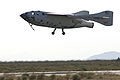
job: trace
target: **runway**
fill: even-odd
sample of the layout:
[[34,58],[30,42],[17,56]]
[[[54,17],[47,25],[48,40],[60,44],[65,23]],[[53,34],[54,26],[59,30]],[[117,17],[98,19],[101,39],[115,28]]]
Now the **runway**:
[[60,71],[46,72],[24,72],[10,73],[0,73],[0,76],[5,75],[13,75],[20,76],[24,74],[30,74],[28,75],[37,74],[43,74],[47,76],[54,75],[72,75],[83,72],[84,73],[97,73],[95,74],[101,73],[102,74],[107,73],[120,75],[120,70],[107,70],[105,71]]

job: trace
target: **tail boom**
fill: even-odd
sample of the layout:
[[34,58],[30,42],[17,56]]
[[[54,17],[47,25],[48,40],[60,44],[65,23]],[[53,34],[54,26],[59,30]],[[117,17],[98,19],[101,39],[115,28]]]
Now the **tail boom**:
[[99,13],[93,14],[92,14],[88,17],[91,17],[88,19],[96,22],[97,22],[106,26],[110,26],[113,25],[113,12],[111,11],[104,11]]
[[[110,26],[113,25],[113,12],[111,11],[104,11],[99,13],[93,14],[89,14],[89,12],[87,11],[80,11],[82,12],[78,12],[74,14],[74,17],[82,19],[89,21],[89,20],[97,22],[106,26]],[[84,14],[84,15],[83,16],[83,14]]]

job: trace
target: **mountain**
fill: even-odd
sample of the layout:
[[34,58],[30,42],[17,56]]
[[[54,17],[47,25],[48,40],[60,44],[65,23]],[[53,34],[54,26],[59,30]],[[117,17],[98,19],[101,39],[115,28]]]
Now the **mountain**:
[[88,58],[87,60],[107,60],[118,59],[116,58],[120,57],[120,52],[111,51],[109,52],[105,52],[101,54],[95,55]]

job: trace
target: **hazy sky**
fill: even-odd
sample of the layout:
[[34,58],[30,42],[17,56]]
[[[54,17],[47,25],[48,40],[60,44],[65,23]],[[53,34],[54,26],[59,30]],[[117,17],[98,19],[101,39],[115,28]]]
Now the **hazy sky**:
[[[69,60],[73,59],[75,60],[80,59],[84,59],[88,57],[93,55],[98,54],[109,51],[116,51],[120,52],[120,17],[119,0],[1,0],[0,3],[0,61],[29,60]],[[95,25],[93,29],[87,28],[67,29],[65,30],[66,34],[64,37],[61,33],[63,32],[60,29],[56,30],[56,34],[54,36],[50,34],[53,30],[53,28],[47,28],[36,26],[32,26],[36,29],[35,30],[34,32],[29,26],[27,22],[22,19],[19,15],[23,13],[28,11],[32,11],[33,10],[39,10],[52,12],[61,13],[68,13],[66,14],[77,12],[83,10],[89,10],[91,14],[92,13],[95,13],[100,12],[106,10],[110,10],[114,12],[114,25],[112,26],[104,26],[98,23],[95,23]]]

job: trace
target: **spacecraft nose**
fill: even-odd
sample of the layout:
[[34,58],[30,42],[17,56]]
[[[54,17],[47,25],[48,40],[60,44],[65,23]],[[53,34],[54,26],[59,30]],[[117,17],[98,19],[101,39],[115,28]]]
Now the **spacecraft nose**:
[[25,14],[21,14],[20,16],[21,18],[26,19],[27,18]]
[[25,20],[25,21],[30,22],[30,20],[27,14],[28,13],[24,13],[19,16]]

